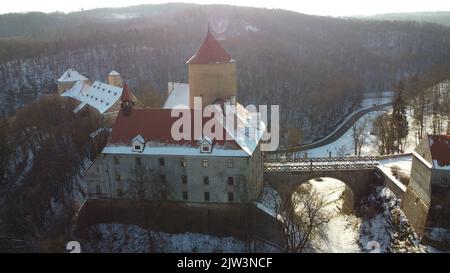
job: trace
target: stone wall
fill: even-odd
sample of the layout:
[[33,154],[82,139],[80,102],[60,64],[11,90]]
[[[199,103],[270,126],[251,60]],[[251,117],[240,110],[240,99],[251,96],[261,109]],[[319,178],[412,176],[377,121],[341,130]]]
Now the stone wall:
[[[255,151],[253,157],[221,157],[205,155],[197,156],[172,156],[130,155],[115,155],[105,154],[100,156],[89,169],[86,175],[90,197],[105,198],[111,197],[116,198],[141,198],[159,200],[184,201],[182,192],[187,192],[187,202],[205,202],[205,192],[209,192],[209,202],[228,202],[228,193],[233,192],[233,202],[250,202],[257,199],[262,190],[263,183],[262,176],[262,160],[259,152]],[[208,167],[202,167],[203,159],[208,159]],[[229,185],[228,181],[229,177],[233,177],[233,185]],[[204,176],[208,176],[209,184],[204,183]],[[233,162],[232,168],[228,167],[229,158]],[[160,166],[160,158],[164,160],[164,166]],[[183,176],[186,176],[186,183],[183,183]],[[140,166],[137,162],[136,158],[140,158]],[[186,162],[185,168],[181,162]]]
[[357,204],[371,192],[371,186],[377,185],[374,176],[375,169],[361,169],[359,170],[331,170],[309,171],[285,172],[265,172],[264,176],[264,180],[277,190],[284,188],[293,191],[301,185],[309,180],[320,177],[328,177],[338,179],[347,185],[353,192],[353,208]]
[[189,64],[189,78],[190,100],[190,108],[193,108],[193,98],[201,96],[203,97],[203,106],[213,104],[218,98],[229,98],[237,95],[236,62],[229,62],[231,63],[217,64]]
[[403,199],[402,198],[401,210],[405,213],[411,224],[418,234],[422,235],[425,227],[431,200],[431,189],[430,185],[432,173],[432,170],[428,168],[425,164],[414,155],[412,160],[411,175],[410,181]]
[[88,226],[103,223],[116,223],[133,224],[151,230],[175,234],[190,232],[211,235],[221,237],[231,236],[244,241],[250,241],[254,239],[261,238],[282,247],[284,243],[280,224],[275,218],[262,211],[252,204],[220,204],[216,203],[204,204],[177,202],[164,202],[150,201],[138,202],[120,199],[112,200],[88,200],[83,206],[77,215],[76,221],[78,233],[82,233]]

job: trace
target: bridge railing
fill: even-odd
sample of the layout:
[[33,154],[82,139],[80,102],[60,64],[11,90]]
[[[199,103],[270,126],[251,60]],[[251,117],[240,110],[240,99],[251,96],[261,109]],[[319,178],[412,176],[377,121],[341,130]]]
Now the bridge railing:
[[283,165],[275,164],[277,165],[267,164],[264,165],[264,172],[280,172],[311,171],[316,171],[339,170],[346,170],[369,169],[373,169],[377,167],[379,163],[368,162],[366,163],[358,163],[336,164],[317,164],[313,165],[303,164],[291,165],[287,164]]
[[351,162],[372,161],[379,161],[381,157],[375,156],[350,156],[346,157],[330,157],[308,158],[295,158],[291,157],[281,158],[280,157],[276,158],[266,158],[264,159],[264,163],[289,163],[300,162],[307,163],[314,162],[312,163],[321,162]]

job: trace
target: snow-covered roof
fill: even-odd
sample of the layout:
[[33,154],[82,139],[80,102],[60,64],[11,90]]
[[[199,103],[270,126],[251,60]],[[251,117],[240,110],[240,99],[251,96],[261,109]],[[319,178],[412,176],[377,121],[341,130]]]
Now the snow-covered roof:
[[138,142],[142,144],[146,143],[145,142],[144,138],[140,135],[136,136],[132,141],[133,143]]
[[[184,139],[176,140],[172,135],[173,124],[179,119],[171,115],[172,109],[145,109],[135,108],[130,114],[126,115],[120,112],[113,127],[111,137],[103,153],[111,153],[128,154],[133,153],[132,146],[133,139],[139,134],[145,139],[146,143],[145,148],[141,153],[154,155],[158,154],[165,155],[196,155],[201,153],[199,146],[203,143],[195,136],[195,132],[191,130],[190,134],[190,139]],[[221,128],[215,128],[215,130],[223,130],[223,135],[224,139],[217,139],[212,135],[205,135],[201,136],[204,141],[209,138],[210,143],[213,143],[214,147],[212,155],[221,156],[251,156],[257,147],[262,136],[266,129],[265,124],[261,121],[257,125],[257,114],[249,112],[241,105],[237,103],[237,107],[230,113],[236,113],[238,117],[236,123],[232,122],[228,119],[218,119]],[[184,115],[194,115],[195,110],[189,109],[181,109]],[[209,120],[218,118],[215,114],[212,118],[203,117],[202,120],[203,127]],[[191,128],[194,128],[194,119],[191,119]],[[224,105],[214,105],[219,108],[226,105],[227,101]]]
[[81,81],[79,80],[83,81],[87,80],[87,78],[74,69],[70,68],[57,80],[57,81],[61,83],[70,82]]
[[[171,145],[159,146],[146,145],[144,149],[140,154],[149,155],[157,155],[180,156],[193,156],[197,155],[206,156],[214,156],[237,157],[246,157],[249,155],[242,150],[238,149],[228,149],[224,148],[220,145],[216,145],[212,151],[206,155],[200,151],[198,147],[185,146]],[[102,153],[107,154],[135,154],[132,146],[124,145],[108,145],[103,149]]]
[[96,81],[91,85],[87,84],[82,81],[78,81],[74,86],[62,94],[61,96],[74,98],[80,102],[80,104],[75,110],[80,110],[87,104],[92,107],[96,109],[99,113],[103,114],[117,102],[120,98],[122,94],[122,88],[110,85],[97,81]]
[[118,71],[113,70],[107,75],[112,76],[120,76],[120,73],[116,72]]
[[[235,111],[237,119],[237,129],[234,128],[233,122],[227,121],[225,125],[219,120],[229,134],[233,136],[235,140],[242,149],[249,155],[253,154],[262,136],[266,130],[266,126],[263,121],[261,121],[258,113],[249,111],[240,104],[236,103]],[[225,102],[225,105],[230,105],[230,102]]]
[[172,88],[173,86],[173,90],[171,91],[169,96],[164,104],[163,108],[166,109],[188,109],[189,107],[189,84],[183,83],[173,83]]
[[89,87],[89,85],[82,80],[81,80],[79,81],[78,81],[70,88],[63,93],[62,92],[61,96],[66,97],[70,97],[78,99],[78,98],[82,92],[85,92]]

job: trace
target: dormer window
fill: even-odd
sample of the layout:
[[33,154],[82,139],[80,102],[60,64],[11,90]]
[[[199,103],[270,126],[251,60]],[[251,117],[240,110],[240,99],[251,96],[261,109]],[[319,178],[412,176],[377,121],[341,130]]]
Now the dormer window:
[[145,144],[145,142],[144,138],[140,135],[139,135],[134,138],[133,137],[132,144],[134,153],[135,152],[143,152]]
[[200,152],[203,153],[211,153],[212,151],[212,146],[213,143],[211,139],[207,137],[206,137],[200,141]]

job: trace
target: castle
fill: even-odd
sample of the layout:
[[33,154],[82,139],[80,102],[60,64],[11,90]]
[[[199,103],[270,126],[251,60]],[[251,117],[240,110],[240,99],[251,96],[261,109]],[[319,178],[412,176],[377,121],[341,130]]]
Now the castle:
[[[237,92],[236,63],[208,29],[205,40],[194,55],[187,62],[189,70],[189,83],[168,83],[169,95],[162,108],[137,108],[130,88],[125,83],[120,98],[120,108],[107,144],[99,156],[86,171],[85,177],[87,182],[89,199],[119,199],[164,200],[188,203],[250,203],[260,196],[263,186],[263,165],[260,147],[260,141],[266,127],[256,114],[248,111],[236,101]],[[214,132],[190,130],[187,138],[177,139],[173,136],[172,128],[179,118],[172,113],[174,109],[181,115],[191,117],[202,113],[202,108],[208,105],[221,109],[232,106],[233,123],[225,122],[225,118],[216,115],[199,118],[202,129],[214,123]],[[196,98],[202,100],[202,105],[195,105]],[[216,137],[217,132],[226,137],[222,139]],[[193,117],[190,121],[193,128],[195,121]]]
[[79,103],[74,110],[75,114],[85,109],[92,110],[103,116],[105,118],[113,121],[120,109],[120,99],[123,89],[121,75],[114,70],[109,73],[106,83],[98,81],[92,83],[89,79],[74,69],[70,68],[57,80],[58,93],[61,97],[68,98]]
[[449,189],[450,173],[450,135],[426,135],[413,152],[411,172],[411,178],[401,205],[402,209],[408,218],[411,224],[418,233],[422,235],[428,226],[443,225],[447,227],[449,223],[450,207],[450,193]]

